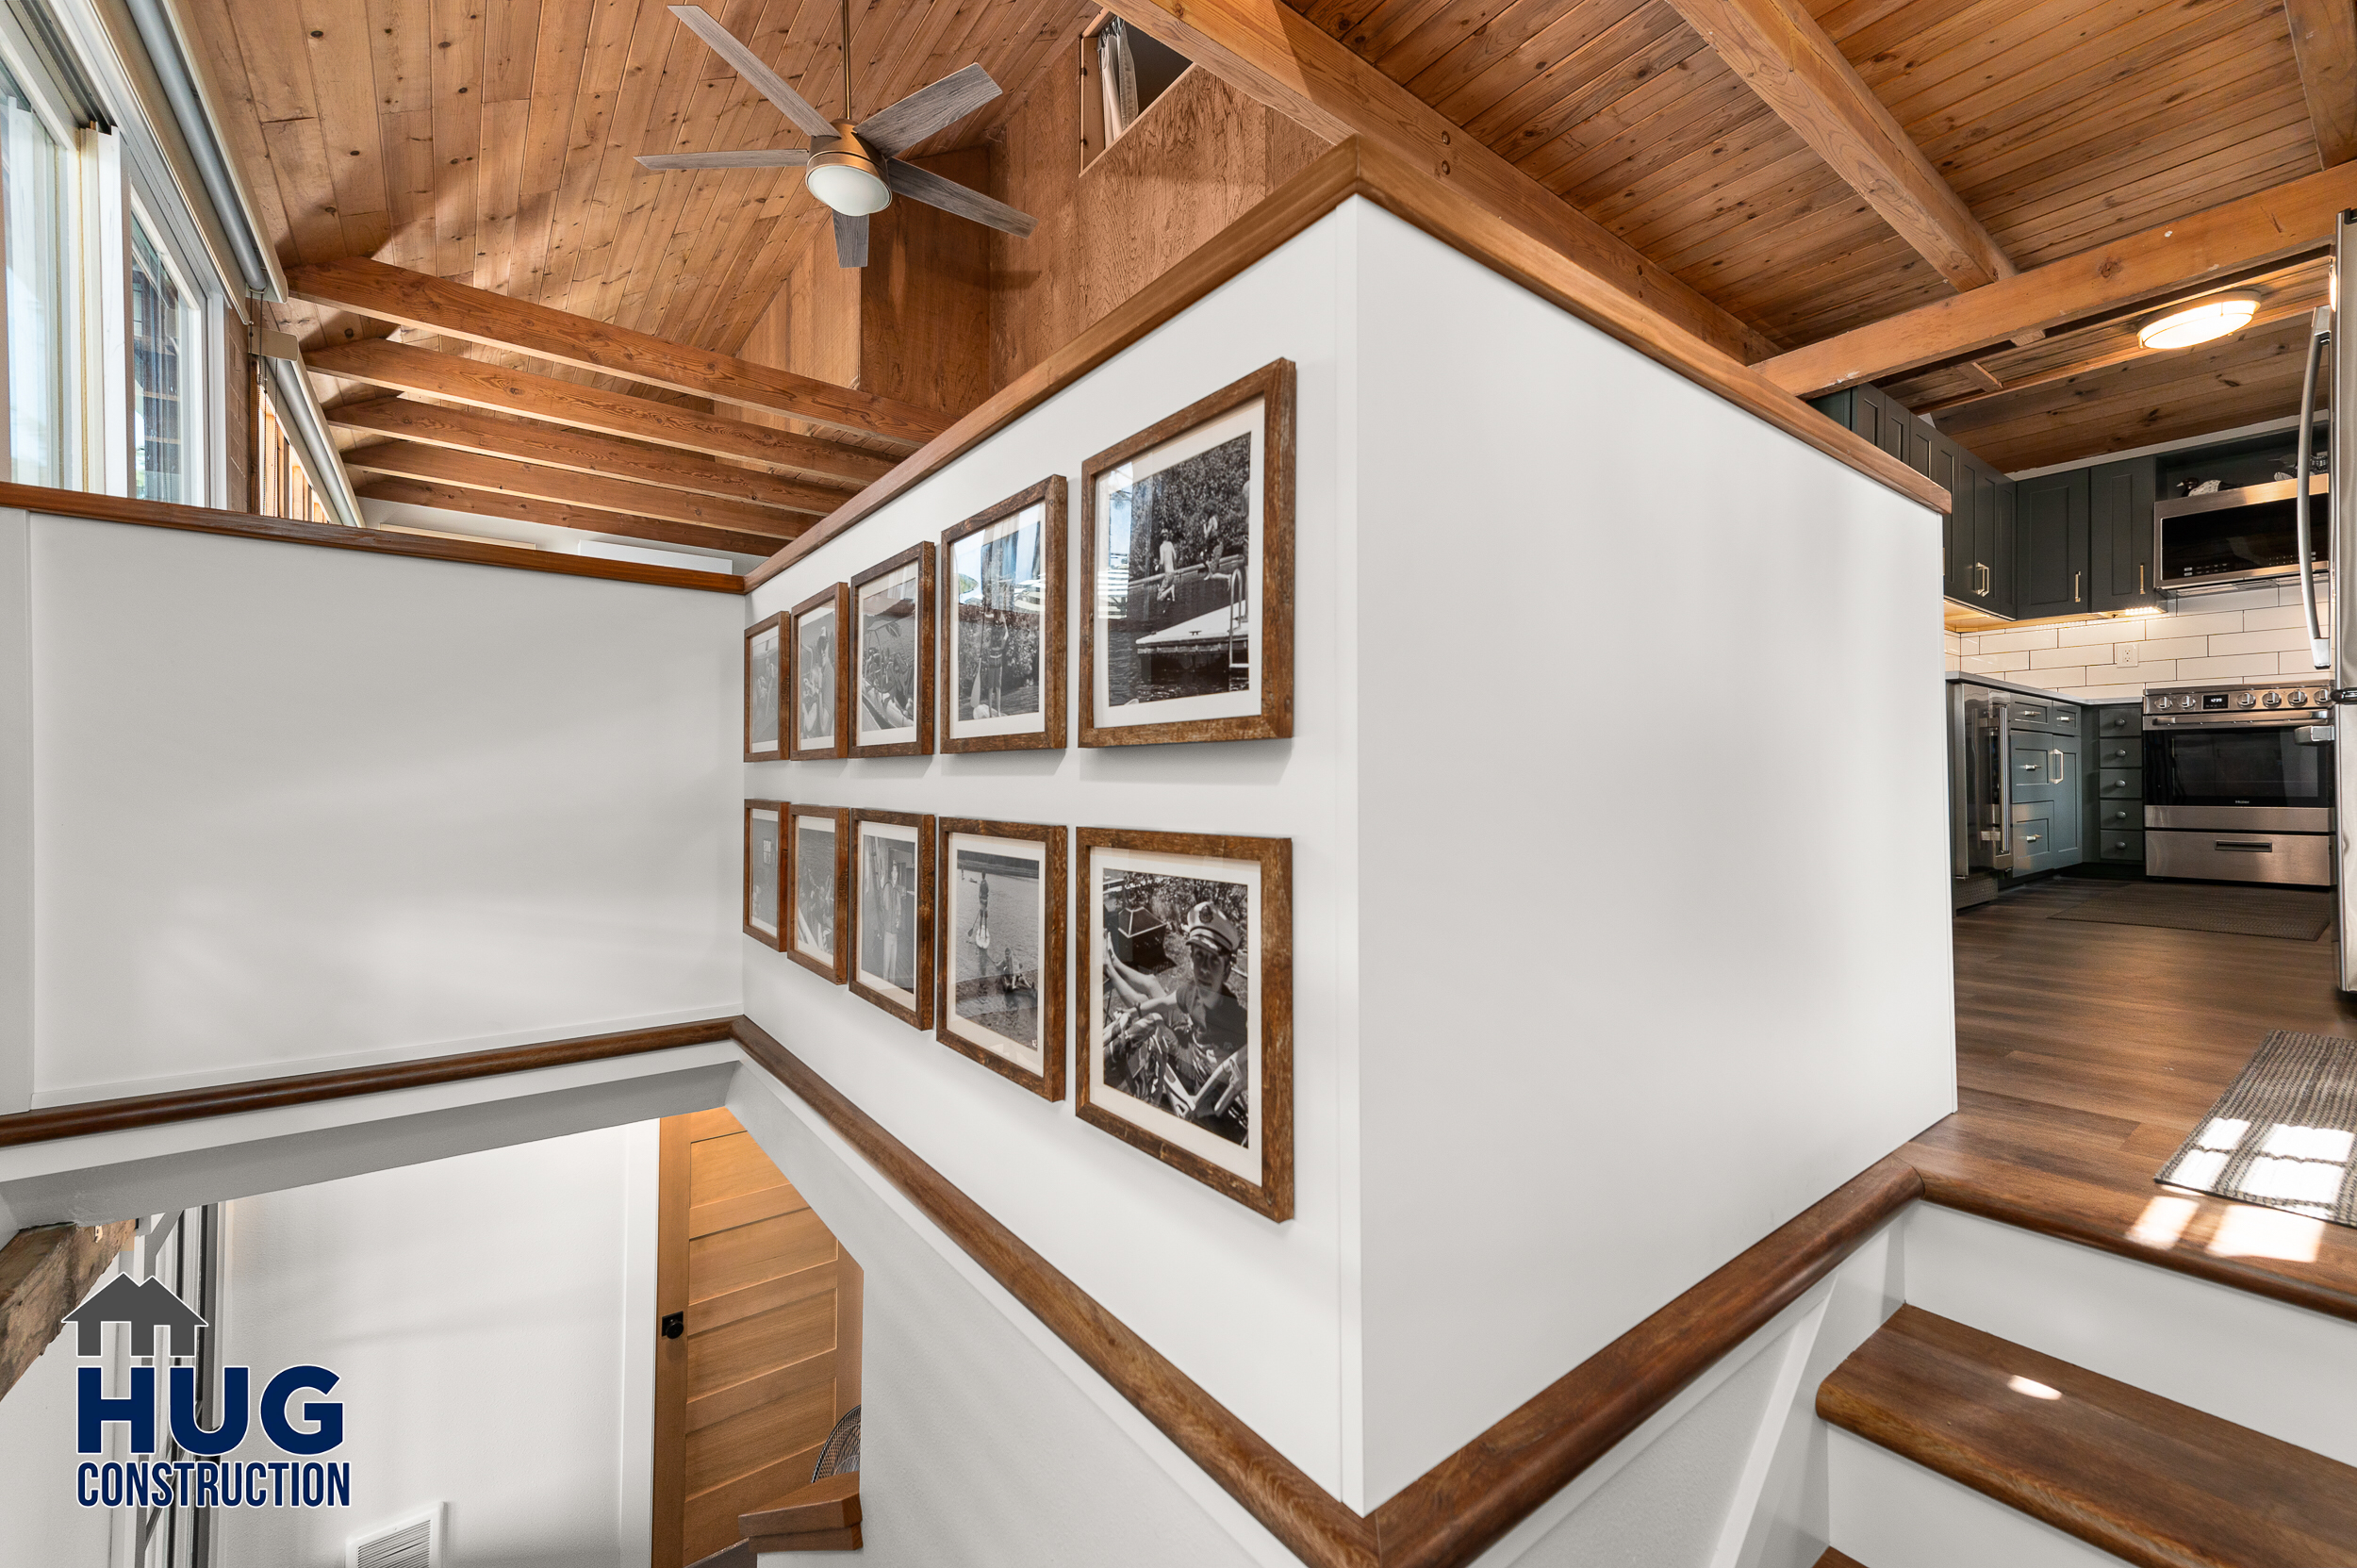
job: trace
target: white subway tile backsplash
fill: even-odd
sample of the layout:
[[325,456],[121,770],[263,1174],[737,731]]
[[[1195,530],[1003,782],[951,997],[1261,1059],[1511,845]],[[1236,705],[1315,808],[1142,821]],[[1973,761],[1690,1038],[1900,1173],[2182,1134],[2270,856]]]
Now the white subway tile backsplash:
[[2144,691],[2143,686],[2135,685],[2101,685],[2074,688],[2072,695],[2075,701],[2089,703],[2140,701]]
[[2279,652],[2279,673],[2289,678],[2329,682],[2331,678],[2331,670],[2317,670],[2310,654],[2303,635],[2299,650]]
[[2176,661],[2163,659],[2141,662],[2132,669],[2115,669],[2113,679],[2133,675],[2141,684],[2126,688],[2141,692],[2147,685],[2167,685],[2178,680]]
[[2144,636],[2143,622],[2153,618],[2127,618],[2123,617],[2056,627],[2058,645],[2064,648],[2109,644],[2129,640],[2141,640]]
[[[2055,668],[2087,665],[2098,656],[2097,652],[2081,646],[2069,648],[2033,650],[2030,653],[2030,665],[2033,669]],[[2109,649],[2101,651],[2102,661],[2107,665],[2112,662]]]
[[2010,678],[2019,683],[2051,690],[2084,685],[2088,671],[2084,666],[2040,668],[2016,673]]
[[2205,636],[2172,636],[2147,640],[2139,649],[2139,661],[2160,661],[2206,656],[2209,652],[2209,638]]
[[1979,636],[1980,652],[1986,653],[2052,649],[2058,646],[2056,628],[2048,626],[2001,633],[1984,633]]
[[2217,655],[2307,649],[2308,643],[2303,628],[2275,628],[2213,635],[2210,639],[2210,654]]
[[[2244,612],[2246,631],[2257,631],[2291,627],[2304,627],[2304,610],[2296,602],[2289,604]],[[2322,614],[2320,605],[2320,622]]]
[[2156,624],[2148,630],[2147,641],[2158,637],[2183,637],[2241,632],[2244,628],[2241,611],[2219,613],[2206,610],[2200,613],[2190,613],[2153,618]]
[[2274,606],[2281,602],[2279,586],[2269,584],[2247,588],[2184,597],[2177,601],[2177,609],[2184,614],[2225,613]]
[[2026,652],[2018,652],[1966,655],[1962,661],[1962,667],[1967,672],[1980,674],[2003,674],[2009,672],[2026,670],[2029,667],[2030,654]]
[[2271,652],[2193,658],[2181,658],[2176,663],[2177,680],[2186,682],[2205,682],[2229,680],[2261,675],[2273,676],[2280,672],[2276,654]]

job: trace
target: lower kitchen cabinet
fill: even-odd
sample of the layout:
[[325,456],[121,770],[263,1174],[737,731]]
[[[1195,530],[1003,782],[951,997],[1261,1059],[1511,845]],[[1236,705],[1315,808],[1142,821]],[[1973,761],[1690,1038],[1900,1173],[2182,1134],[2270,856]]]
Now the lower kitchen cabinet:
[[2073,734],[2027,734],[2016,730],[2011,763],[2014,769],[2012,796],[2015,840],[2013,873],[2019,876],[2081,864],[2084,858],[2082,836],[2085,787],[2080,775],[2079,737]]
[[2141,709],[2139,703],[2107,704],[2094,711],[2094,766],[2087,770],[2085,804],[2090,824],[2090,859],[2098,863],[2140,869],[2145,858],[2143,829]]

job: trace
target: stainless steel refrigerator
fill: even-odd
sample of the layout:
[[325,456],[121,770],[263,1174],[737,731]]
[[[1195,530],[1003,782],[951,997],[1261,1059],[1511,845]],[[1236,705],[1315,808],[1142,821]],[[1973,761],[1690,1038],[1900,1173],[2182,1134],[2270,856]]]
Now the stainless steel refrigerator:
[[[2342,211],[2335,223],[2334,261],[2329,303],[2315,313],[2303,383],[2298,473],[2308,475],[2326,352],[2332,344],[2329,393],[2329,463],[2332,472],[2321,509],[2327,516],[2314,520],[2306,484],[2297,487],[2295,509],[2306,625],[2315,668],[2332,672],[2334,722],[2330,734],[2314,736],[2319,743],[2334,744],[2339,735],[2357,735],[2357,343],[2345,338],[2335,346],[2336,318],[2348,284],[2357,284],[2357,210]],[[2335,890],[2339,982],[2343,991],[2357,991],[2357,949],[2350,941],[2353,894],[2357,894],[2357,767],[2335,756],[2334,778]],[[2328,558],[2333,569],[2330,630],[2320,623],[2311,529],[2330,528]]]

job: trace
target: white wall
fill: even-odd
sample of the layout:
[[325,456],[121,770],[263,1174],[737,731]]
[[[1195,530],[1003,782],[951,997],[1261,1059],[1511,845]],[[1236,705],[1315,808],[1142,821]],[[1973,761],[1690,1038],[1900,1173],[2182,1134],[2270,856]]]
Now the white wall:
[[[1948,668],[2044,688],[2073,700],[2089,702],[2139,701],[2148,686],[2282,678],[2329,682],[2330,672],[2316,671],[2310,654],[2299,586],[2295,582],[2174,597],[2161,613],[1969,634],[1948,633]],[[2330,583],[2318,582],[2319,622],[2329,637],[2332,625]]]
[[[977,817],[1284,837],[1293,839],[1296,1217],[1278,1226],[1074,1117],[1070,1101],[1050,1106],[749,938],[741,938],[747,1012],[1324,1485],[1344,1497],[1342,1138],[1351,913],[1357,855],[1348,833],[1347,628],[1338,353],[1345,218],[1322,221],[1158,331],[766,585],[744,608],[748,623],[792,605],[1055,471],[1071,477],[1077,560],[1080,465],[1091,455],[1280,355],[1299,366],[1294,740],[744,766],[744,796]],[[881,1370],[889,1356],[871,1337],[868,1364]],[[870,1312],[887,1293],[870,1279]]]
[[1598,333],[1391,216],[1362,207],[1358,290],[1358,692],[1360,1149],[1367,1502],[1377,1503],[1770,1230],[1953,1108],[1953,1032],[1937,606],[1941,520]]
[[[453,1561],[510,1568],[637,1568],[646,1561],[645,1506],[651,1484],[647,1444],[654,1312],[650,1229],[632,1221],[654,1182],[653,1123],[640,1123],[241,1199],[228,1206],[222,1309],[224,1363],[252,1366],[255,1390],[282,1366],[308,1362],[338,1371],[348,1435],[333,1458],[352,1463],[351,1510],[220,1510],[220,1559],[241,1568],[315,1568],[341,1561],[346,1538],[446,1502]],[[244,1456],[272,1457],[256,1427]]]
[[111,1530],[108,1510],[81,1508],[75,1501],[75,1470],[82,1458],[76,1450],[76,1335],[67,1330],[0,1399],[0,1561],[51,1568],[101,1568],[107,1563]]
[[737,601],[722,595],[37,516],[30,547],[37,851],[36,1088],[41,1104],[545,1038],[736,1010],[734,778]]

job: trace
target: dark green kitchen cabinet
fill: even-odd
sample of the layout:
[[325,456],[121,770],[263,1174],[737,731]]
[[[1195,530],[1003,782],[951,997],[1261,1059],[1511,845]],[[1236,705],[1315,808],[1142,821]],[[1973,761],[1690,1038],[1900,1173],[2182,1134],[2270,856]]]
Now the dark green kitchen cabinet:
[[2089,572],[2091,609],[2102,612],[2159,605],[2160,596],[2152,557],[2155,538],[2154,509],[2158,487],[2158,457],[2146,457],[2102,464],[2085,471],[2088,488],[2090,537]]
[[2016,618],[2019,570],[2016,539],[2017,519],[2013,482],[1941,434],[1876,388],[1868,384],[1813,399],[1813,406],[1949,490],[1953,504],[1943,536],[1942,592],[1946,598],[1998,619]]
[[2018,613],[2024,619],[2088,613],[2093,607],[2090,565],[2089,477],[2086,470],[2076,470],[2020,481],[2013,487],[2017,520]]

